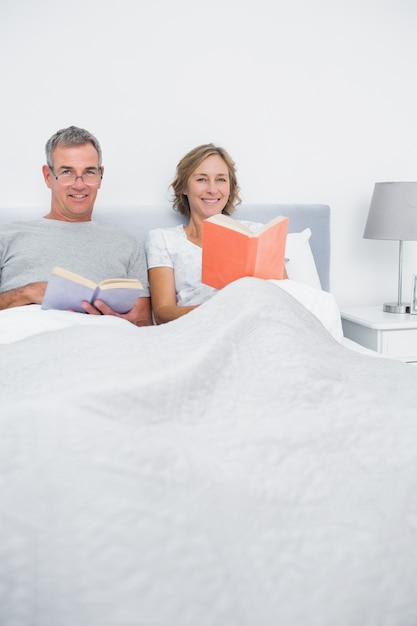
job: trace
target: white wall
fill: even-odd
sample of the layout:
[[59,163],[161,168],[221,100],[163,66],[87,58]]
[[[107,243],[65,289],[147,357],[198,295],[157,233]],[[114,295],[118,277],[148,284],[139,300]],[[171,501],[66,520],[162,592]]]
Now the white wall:
[[[326,202],[332,207],[332,290],[341,306],[379,303],[396,299],[398,243],[362,239],[374,181],[417,180],[417,95],[415,87],[417,52],[417,3],[413,0],[212,0],[198,4],[193,0],[117,0],[75,0],[65,4],[44,0],[15,0],[0,7],[1,144],[0,151],[1,190],[0,206],[49,205],[49,194],[41,176],[45,140],[59,128],[73,124],[88,128],[98,136],[104,152],[105,177],[98,204],[169,204],[169,185],[179,158],[195,145],[210,141],[223,145],[235,158],[244,202]],[[408,299],[413,271],[417,272],[417,242],[404,243],[404,297]]]

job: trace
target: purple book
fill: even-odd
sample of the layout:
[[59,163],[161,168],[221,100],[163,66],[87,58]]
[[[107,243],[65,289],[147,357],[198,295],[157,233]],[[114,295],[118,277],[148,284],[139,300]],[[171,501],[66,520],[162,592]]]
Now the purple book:
[[102,300],[116,312],[122,314],[128,312],[133,306],[137,298],[143,294],[143,287],[139,280],[125,278],[104,280],[97,284],[86,278],[60,267],[55,267],[49,279],[42,303],[41,309],[51,309],[68,310],[85,313],[81,305],[82,300],[92,303],[97,299]]

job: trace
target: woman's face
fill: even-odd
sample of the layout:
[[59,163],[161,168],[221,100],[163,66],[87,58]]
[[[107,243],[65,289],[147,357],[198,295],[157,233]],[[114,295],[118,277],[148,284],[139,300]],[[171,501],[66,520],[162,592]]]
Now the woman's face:
[[230,178],[227,165],[223,159],[218,155],[214,154],[202,161],[189,177],[185,188],[183,192],[188,198],[191,214],[199,214],[203,219],[222,212],[228,201],[230,193]]

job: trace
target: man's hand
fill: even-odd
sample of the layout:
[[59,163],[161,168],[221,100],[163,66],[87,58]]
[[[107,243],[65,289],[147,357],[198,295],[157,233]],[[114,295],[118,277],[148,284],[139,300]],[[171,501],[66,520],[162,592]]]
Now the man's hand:
[[86,312],[87,313],[93,315],[110,315],[124,319],[138,326],[143,326],[152,325],[152,320],[150,298],[148,297],[141,297],[136,300],[134,305],[130,311],[124,314],[119,314],[112,309],[101,300],[97,300],[94,302],[94,306],[85,301],[81,305]]

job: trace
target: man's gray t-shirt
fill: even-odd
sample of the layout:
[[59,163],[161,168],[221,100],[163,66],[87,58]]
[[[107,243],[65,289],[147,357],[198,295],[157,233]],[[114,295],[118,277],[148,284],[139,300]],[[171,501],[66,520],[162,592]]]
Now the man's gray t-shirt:
[[88,222],[70,222],[41,218],[36,220],[26,221],[15,221],[0,227],[0,292],[20,287],[29,283],[48,280],[54,267],[59,266],[81,275],[95,282],[111,278],[138,278],[146,290],[144,295],[149,295],[146,260],[143,246],[132,236],[123,230],[99,224],[93,220]]

